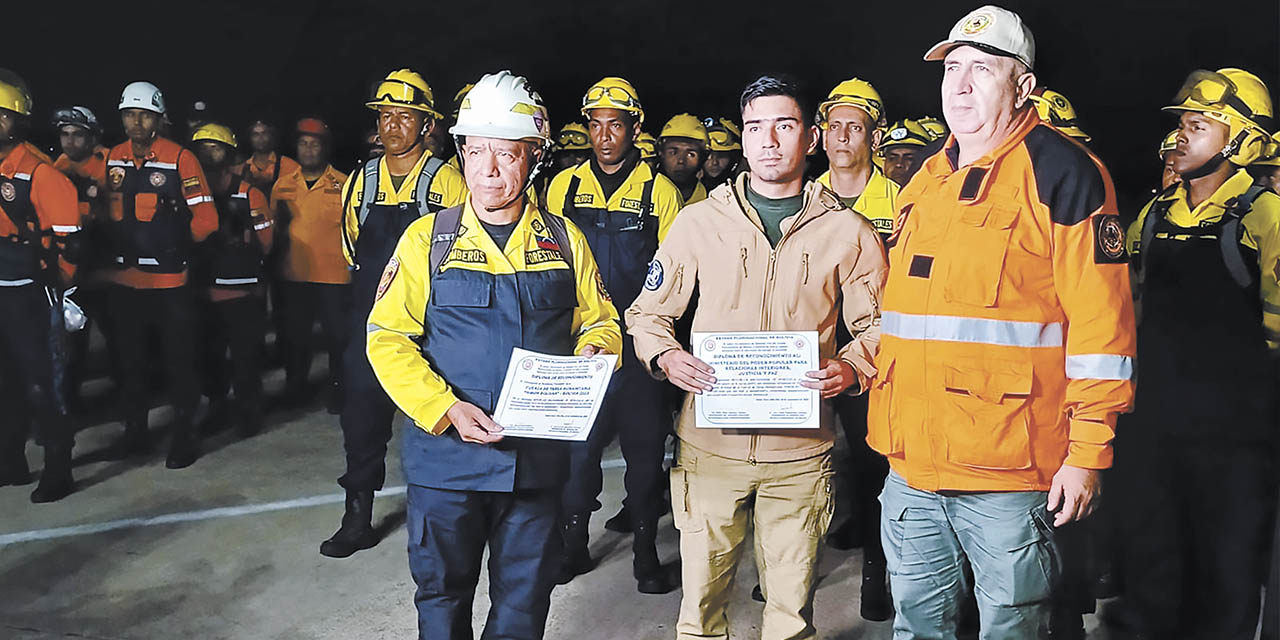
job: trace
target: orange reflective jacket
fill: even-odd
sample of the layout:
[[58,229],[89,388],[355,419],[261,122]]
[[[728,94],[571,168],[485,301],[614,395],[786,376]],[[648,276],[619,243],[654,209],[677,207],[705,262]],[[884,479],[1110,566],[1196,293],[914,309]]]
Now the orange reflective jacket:
[[1114,187],[1104,166],[1083,147],[1038,121],[1029,110],[1008,140],[972,164],[957,168],[958,148],[953,138],[927,162],[898,197],[899,221],[890,243],[890,270],[883,303],[881,349],[870,399],[868,441],[911,486],[925,490],[998,491],[1047,489],[1062,464],[1094,469],[1110,467],[1116,416],[1131,404],[1135,330],[1122,228],[1115,213]]

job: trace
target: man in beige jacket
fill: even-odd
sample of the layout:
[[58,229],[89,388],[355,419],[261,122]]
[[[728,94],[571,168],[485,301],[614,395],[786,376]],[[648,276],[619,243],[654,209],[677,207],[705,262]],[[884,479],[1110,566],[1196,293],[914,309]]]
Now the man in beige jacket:
[[[876,372],[873,363],[879,340],[879,303],[886,274],[885,258],[875,228],[818,183],[803,181],[805,156],[815,150],[819,135],[798,89],[792,81],[764,75],[745,89],[740,102],[744,122],[743,149],[751,171],[713,190],[708,199],[684,208],[655,255],[643,290],[625,315],[638,357],[653,375],[688,391],[678,426],[679,450],[671,474],[673,512],[681,537],[683,598],[676,630],[678,639],[728,638],[727,605],[749,521],[753,523],[766,595],[761,637],[765,640],[813,638],[816,634],[812,621],[812,597],[818,549],[833,510],[830,455],[834,420],[830,403],[822,403],[821,429],[742,430],[695,428],[693,407],[694,395],[713,388],[716,372],[682,348],[672,328],[686,310],[695,287],[700,295],[693,321],[693,331],[818,331],[820,369],[809,372],[804,386],[820,391],[824,399],[865,389]],[[836,327],[842,318],[854,341],[837,346]]]

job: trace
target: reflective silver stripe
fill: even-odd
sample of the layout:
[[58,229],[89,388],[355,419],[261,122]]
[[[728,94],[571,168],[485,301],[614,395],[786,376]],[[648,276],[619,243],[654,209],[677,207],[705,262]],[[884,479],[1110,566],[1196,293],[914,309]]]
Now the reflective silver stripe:
[[148,161],[142,166],[149,168],[176,170],[177,168],[177,163],[168,163],[152,161]]
[[52,225],[51,230],[56,233],[73,233],[81,230],[81,227],[78,225]]
[[139,257],[137,261],[139,265],[159,266],[158,260],[152,257]]
[[1044,323],[1024,321],[1013,321],[955,316],[918,315],[887,311],[882,313],[881,330],[883,334],[911,340],[924,340],[973,343],[1020,347],[1063,347],[1063,331],[1061,323]]
[[239,285],[254,284],[260,281],[255,277],[251,277],[249,278],[215,278],[215,285],[221,285],[234,286]]
[[232,198],[244,199],[248,199],[248,195],[243,193],[235,193],[237,194],[232,194]]
[[193,206],[205,202],[211,202],[212,198],[208,196],[195,196],[186,200],[186,204],[189,206]]
[[130,162],[122,160],[109,160],[107,163],[108,166],[125,167],[129,167],[134,165]]
[[0,280],[0,287],[12,287],[23,286],[34,283],[34,279],[26,278],[27,279],[11,280]]
[[1131,357],[1111,354],[1084,354],[1067,356],[1065,363],[1065,373],[1069,379],[1120,380],[1131,380],[1133,371],[1133,361]]
[[389,329],[373,323],[368,323],[366,326],[366,335],[371,334],[377,331],[385,331],[408,337],[414,339],[421,337],[420,334],[410,334]]
[[114,261],[118,264],[124,264],[125,260],[123,256],[117,256]]
[[255,231],[259,231],[263,230],[272,226],[272,222],[268,221],[255,225],[254,226]]
[[27,181],[31,181],[31,175],[27,173],[16,173],[13,175],[13,179]]

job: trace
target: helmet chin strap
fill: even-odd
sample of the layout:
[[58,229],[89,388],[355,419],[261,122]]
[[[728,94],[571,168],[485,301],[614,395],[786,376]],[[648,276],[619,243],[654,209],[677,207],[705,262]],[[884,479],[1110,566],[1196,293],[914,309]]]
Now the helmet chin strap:
[[1226,160],[1226,153],[1227,149],[1224,148],[1224,152],[1216,154],[1199,167],[1187,172],[1181,174],[1181,178],[1185,181],[1188,181],[1200,178],[1210,174],[1217,170]]

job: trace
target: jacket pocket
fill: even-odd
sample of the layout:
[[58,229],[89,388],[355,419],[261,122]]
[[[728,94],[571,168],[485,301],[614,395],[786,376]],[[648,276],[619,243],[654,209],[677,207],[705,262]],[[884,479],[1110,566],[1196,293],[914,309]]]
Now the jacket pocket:
[[1033,369],[1029,362],[983,360],[979,362],[965,361],[943,365],[943,383],[939,411],[947,443],[947,457],[951,462],[970,467],[1007,470],[1031,468],[1028,415],[1030,395],[1033,382]]
[[802,297],[809,295],[807,287],[809,281],[810,261],[810,252],[806,250],[802,252],[800,261],[795,272],[795,277],[791,297],[789,301],[787,311],[789,316],[794,316],[799,308],[800,301]]
[[134,214],[137,221],[144,222],[148,222],[152,221],[156,213],[158,206],[158,195],[154,193],[137,193],[134,197],[135,201]]
[[1014,222],[1018,212],[1016,208],[994,204],[964,206],[957,224],[952,225],[949,245],[957,249],[947,255],[948,267],[943,289],[944,298],[948,301],[983,307],[993,307],[997,305],[999,286]]
[[445,307],[473,307],[484,308],[489,306],[492,292],[492,281],[484,282],[469,280],[451,280],[441,277],[431,285],[431,295],[435,305]]
[[878,370],[877,377],[872,381],[868,402],[868,432],[867,442],[870,447],[883,455],[888,456],[902,453],[904,449],[901,425],[894,425],[896,416],[893,411],[894,397],[893,377],[895,361],[892,356],[882,351],[876,362]]
[[683,462],[673,466],[670,470],[670,484],[671,502],[674,526],[683,533],[695,533],[705,530],[704,520],[697,515],[696,504],[691,489],[690,476],[694,471]]
[[528,287],[528,294],[531,306],[535,309],[543,310],[562,309],[569,309],[577,306],[577,295],[575,283],[567,278],[542,282]]

